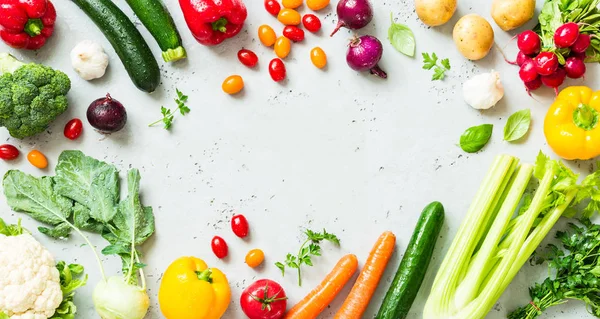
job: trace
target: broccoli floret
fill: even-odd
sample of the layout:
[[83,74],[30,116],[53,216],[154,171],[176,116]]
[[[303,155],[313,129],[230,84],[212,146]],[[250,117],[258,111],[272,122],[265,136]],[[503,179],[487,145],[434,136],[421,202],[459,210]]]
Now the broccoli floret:
[[0,125],[7,128],[11,136],[18,138],[29,137],[44,131],[53,120],[67,109],[68,104],[66,94],[70,89],[71,83],[67,75],[62,72],[43,65],[33,63],[25,64],[6,53],[0,53]]

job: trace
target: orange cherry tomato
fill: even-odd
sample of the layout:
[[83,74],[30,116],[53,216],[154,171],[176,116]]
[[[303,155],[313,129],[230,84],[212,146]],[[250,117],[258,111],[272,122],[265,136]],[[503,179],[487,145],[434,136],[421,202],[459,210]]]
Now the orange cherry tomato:
[[330,1],[331,0],[307,0],[306,4],[311,10],[316,11],[323,9],[329,5]]
[[225,93],[230,94],[230,95],[239,93],[244,87],[244,82],[241,76],[237,75],[231,75],[225,79],[222,85],[222,89]]
[[291,40],[284,36],[280,36],[277,40],[274,46],[274,50],[276,55],[280,58],[282,59],[286,58],[289,54],[291,50]]
[[245,258],[245,262],[249,267],[254,268],[260,265],[264,260],[264,253],[262,250],[258,249],[254,249],[249,251]]
[[266,25],[261,25],[258,30],[258,36],[262,44],[268,47],[274,45],[277,37],[275,32],[270,26]]
[[279,12],[278,17],[277,17],[279,21],[285,25],[299,25],[301,22],[301,15],[296,10],[288,8],[284,8]]
[[282,0],[282,4],[284,8],[286,8],[295,9],[301,6],[303,2],[303,0]]
[[326,66],[327,62],[327,56],[325,52],[319,47],[316,47],[311,50],[310,55],[313,65],[320,69]]
[[27,158],[30,163],[34,166],[38,168],[43,169],[47,167],[48,166],[48,162],[46,157],[44,154],[37,150],[32,150],[32,151],[28,153]]

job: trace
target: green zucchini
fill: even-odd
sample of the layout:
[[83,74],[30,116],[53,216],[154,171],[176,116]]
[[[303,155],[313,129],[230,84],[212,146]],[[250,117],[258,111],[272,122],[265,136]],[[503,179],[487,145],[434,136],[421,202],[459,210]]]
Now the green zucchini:
[[114,4],[112,0],[72,0],[76,5],[86,13],[99,28],[110,42],[123,64],[135,86],[141,90],[147,92],[153,92],[158,86],[160,82],[160,70],[156,60],[144,39],[140,33],[126,15]]
[[441,203],[437,202],[433,202],[424,208],[398,269],[394,279],[385,297],[377,315],[375,319],[405,319],[423,281],[426,272],[438,237],[444,222],[444,209]]
[[171,15],[165,5],[159,0],[125,0],[146,28],[151,34],[157,42],[162,51],[162,56],[165,62],[173,62],[182,59],[186,57],[186,52],[182,44],[182,40]]

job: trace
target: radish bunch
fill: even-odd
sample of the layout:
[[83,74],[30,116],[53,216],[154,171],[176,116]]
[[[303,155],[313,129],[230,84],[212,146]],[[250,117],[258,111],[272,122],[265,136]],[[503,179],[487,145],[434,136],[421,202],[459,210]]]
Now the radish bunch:
[[589,47],[591,42],[591,35],[580,33],[579,27],[576,23],[570,22],[562,25],[556,29],[553,37],[554,47],[546,47],[542,48],[542,42],[539,35],[535,32],[531,30],[525,31],[518,35],[517,41],[517,45],[520,50],[514,63],[520,67],[519,76],[524,83],[528,93],[539,88],[543,85],[552,88],[558,95],[558,87],[563,84],[566,77],[575,79],[583,77],[586,71],[586,67],[584,61],[586,57],[586,51]]

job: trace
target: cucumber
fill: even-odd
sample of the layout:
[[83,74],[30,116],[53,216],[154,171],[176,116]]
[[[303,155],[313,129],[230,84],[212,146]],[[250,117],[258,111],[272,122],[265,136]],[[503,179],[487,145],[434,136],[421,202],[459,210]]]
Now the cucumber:
[[157,42],[162,51],[162,57],[165,62],[173,62],[182,59],[186,57],[186,52],[182,44],[182,40],[171,15],[165,5],[159,0],[125,0],[146,28],[151,34]]
[[76,5],[86,13],[99,28],[110,42],[123,64],[134,84],[139,89],[146,92],[153,92],[158,86],[160,82],[160,71],[157,62],[143,37],[126,15],[114,4],[112,0],[72,0]]
[[405,319],[423,281],[426,272],[438,237],[444,222],[444,209],[441,203],[437,202],[433,202],[424,208],[398,269],[394,279],[385,297],[377,315],[375,319]]

